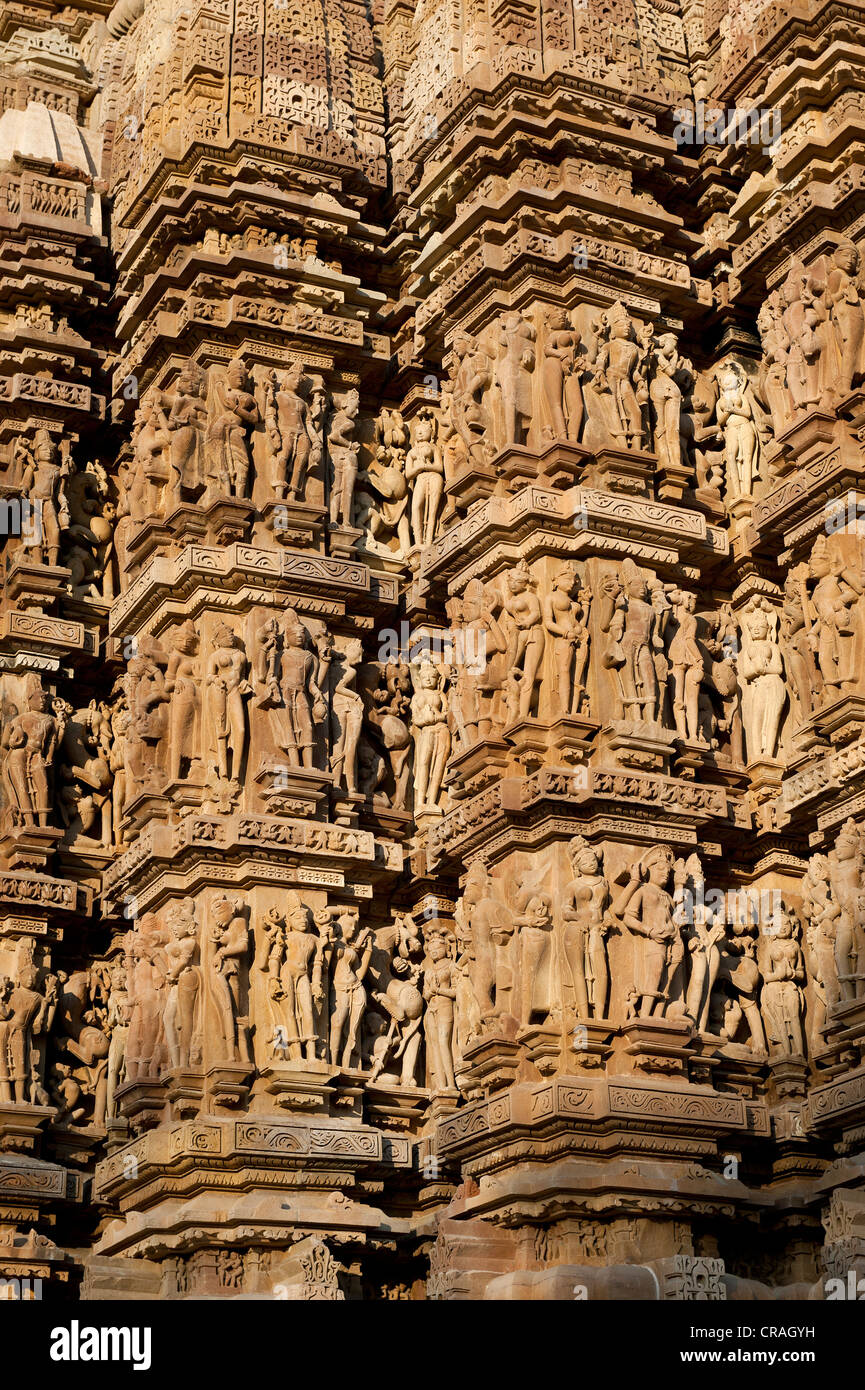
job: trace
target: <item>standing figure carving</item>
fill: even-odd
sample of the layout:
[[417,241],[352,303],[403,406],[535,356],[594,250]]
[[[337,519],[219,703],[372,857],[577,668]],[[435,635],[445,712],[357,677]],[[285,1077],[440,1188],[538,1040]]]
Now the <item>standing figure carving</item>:
[[610,901],[609,885],[602,872],[600,855],[584,837],[579,836],[569,841],[568,850],[574,876],[565,889],[563,915],[565,926],[562,939],[566,979],[572,991],[574,1011],[577,1019],[605,1017],[609,990],[609,973],[607,960],[606,939],[610,924],[607,911]]
[[754,480],[759,476],[760,448],[760,431],[758,417],[758,408],[745,371],[738,362],[732,361],[722,368],[718,376],[720,391],[716,407],[717,420],[724,433],[727,500],[752,496]]
[[207,380],[206,373],[191,360],[184,365],[178,377],[167,423],[170,440],[168,457],[169,461],[169,498],[173,505],[180,505],[183,490],[198,492],[202,485],[202,452],[207,423],[207,407],[206,402]]
[[414,766],[415,813],[437,812],[442,782],[451,744],[451,734],[448,723],[448,704],[442,689],[442,676],[432,662],[426,661],[412,668],[415,690],[411,703],[411,713],[415,755]]
[[496,377],[501,393],[504,422],[502,447],[525,444],[533,419],[533,374],[535,363],[535,329],[517,310],[502,316],[497,332],[499,355],[496,365]]
[[30,552],[35,563],[57,566],[60,560],[60,545],[61,529],[67,526],[70,520],[65,490],[65,480],[71,472],[71,462],[68,457],[56,463],[57,449],[47,430],[39,428],[35,433],[32,450],[26,449],[23,473],[20,482],[20,495],[27,499],[35,514],[35,523],[22,531],[22,548]]
[[279,686],[282,708],[274,711],[277,732],[276,741],[286,754],[289,767],[315,767],[315,746],[314,725],[321,725],[327,714],[325,698],[316,681],[317,659],[307,645],[307,631],[294,609],[289,608],[284,612]]
[[169,656],[165,674],[165,692],[170,698],[168,721],[168,781],[175,781],[180,778],[183,759],[191,763],[199,756],[200,688],[200,665],[197,658],[198,636],[194,622],[189,618],[172,630],[168,640]]
[[298,500],[303,497],[308,466],[315,439],[308,399],[312,383],[299,364],[294,364],[287,371],[280,386],[275,371],[271,371],[268,378],[265,412],[265,426],[271,453],[271,486],[276,499]]
[[241,359],[235,358],[228,364],[224,381],[217,381],[215,385],[216,413],[207,431],[209,474],[216,495],[245,499],[248,495],[250,464],[249,431],[261,422],[259,408],[251,391],[247,370]]
[[813,626],[809,627],[810,602],[807,590],[808,565],[799,565],[787,575],[784,587],[784,600],[781,612],[780,639],[785,668],[788,673],[791,703],[798,725],[810,719],[820,704],[823,690],[823,678],[817,667],[815,657],[816,638],[812,638]]
[[431,1089],[435,1091],[452,1091],[456,1089],[454,1056],[456,1001],[460,982],[458,968],[449,954],[446,937],[440,932],[433,932],[428,936],[426,961],[423,978],[423,997],[426,1002],[425,1023],[426,1050]]
[[583,360],[577,350],[580,335],[572,328],[566,309],[554,308],[547,315],[541,379],[551,438],[578,443],[583,417],[583,402],[580,376]]
[[28,675],[25,679],[25,710],[14,715],[3,728],[1,746],[4,753],[3,771],[10,804],[13,827],[48,827],[52,807],[52,772],[60,734],[58,722],[54,715],[47,712],[48,699],[38,676]]
[[661,334],[656,341],[654,353],[654,369],[649,387],[649,394],[654,413],[654,441],[660,469],[678,473],[682,465],[681,431],[682,427],[682,391],[678,380],[687,369],[688,365],[678,352],[676,336],[671,333]]
[[332,981],[332,1006],[329,1045],[331,1063],[345,1070],[351,1069],[359,1060],[361,1026],[368,1003],[365,981],[371,960],[374,943],[370,929],[360,929],[356,912],[347,909],[338,915],[339,934],[334,945],[334,965]]
[[554,703],[557,713],[570,717],[584,712],[588,702],[586,680],[589,660],[591,592],[587,587],[579,587],[579,576],[575,565],[569,561],[554,575],[552,589],[543,602],[544,629],[552,640],[554,677]]
[[627,883],[612,905],[611,912],[635,938],[634,983],[632,997],[639,1016],[645,1018],[669,1014],[675,1000],[675,990],[684,948],[674,909],[674,900],[667,887],[674,868],[673,853],[664,845],[649,850],[631,869]]
[[584,436],[585,446],[592,449],[613,447],[625,450],[642,449],[645,435],[643,409],[648,400],[648,388],[646,384],[646,363],[651,327],[638,341],[631,318],[622,304],[618,301],[608,310],[604,311],[592,326],[591,340],[586,359],[589,377],[584,393],[588,415]]
[[332,738],[331,768],[337,786],[342,786],[351,795],[358,794],[358,748],[363,720],[363,699],[356,687],[358,669],[363,660],[363,646],[360,639],[352,639],[347,644],[338,666],[339,675],[333,687],[331,704]]
[[129,981],[130,1027],[127,1043],[127,1078],[130,1082],[155,1075],[157,1069],[156,1060],[157,1040],[162,1020],[165,982],[165,958],[162,951],[167,935],[154,913],[144,913],[131,939]]
[[472,987],[482,1023],[487,1023],[502,1013],[509,1012],[512,978],[509,966],[509,945],[514,929],[513,914],[499,896],[483,860],[475,860],[468,870],[462,901],[462,911],[472,958],[470,969]]
[[359,471],[358,478],[364,489],[355,495],[356,523],[367,529],[366,545],[376,547],[385,546],[385,540],[380,539],[383,531],[397,538],[399,555],[407,557],[411,548],[411,531],[409,513],[409,485],[406,473],[406,446],[410,433],[397,409],[383,408],[374,425],[375,450],[373,459],[367,469]]
[[211,904],[209,928],[209,986],[219,1030],[217,1061],[247,1063],[251,1060],[249,1047],[248,1020],[244,1004],[244,968],[248,959],[249,935],[245,902],[241,899],[232,901],[222,895]]
[[673,711],[677,734],[681,739],[693,742],[704,742],[699,725],[699,706],[700,688],[704,674],[704,657],[697,640],[698,624],[696,613],[696,595],[688,591],[673,590],[670,595],[676,626],[668,651],[673,679]]
[[839,367],[837,382],[838,394],[843,397],[861,380],[863,369],[863,340],[865,336],[865,311],[863,307],[863,288],[861,274],[861,258],[858,249],[852,243],[839,245],[832,256],[832,265],[827,278],[826,301],[829,308]]
[[49,1097],[44,1089],[42,1077],[41,1039],[50,1029],[57,1006],[58,992],[57,976],[49,974],[42,981],[40,969],[26,955],[17,968],[16,979],[0,978],[0,1103],[46,1105]]
[[508,713],[510,721],[528,718],[532,712],[540,676],[545,640],[545,634],[541,604],[535,591],[535,582],[525,561],[521,560],[505,574],[503,594],[503,608],[510,621],[510,636],[507,657],[510,685],[510,706]]
[[810,561],[810,576],[817,581],[809,596],[805,595],[805,615],[810,624],[810,640],[822,681],[824,702],[839,698],[841,693],[854,689],[862,674],[856,670],[856,652],[861,646],[861,630],[862,616],[860,601],[865,590],[865,576],[832,557],[826,535],[819,535],[813,545]]
[[200,990],[201,977],[198,962],[198,943],[194,903],[191,899],[173,902],[166,914],[168,937],[164,947],[166,996],[163,1024],[171,1069],[184,1069],[201,1060],[201,1040],[196,1035],[197,1024],[196,1011]]
[[428,408],[421,410],[413,426],[411,447],[405,461],[405,477],[412,487],[411,520],[414,544],[419,547],[429,547],[434,542],[444,485],[444,465],[437,435],[437,425],[434,412]]
[[742,712],[748,761],[774,759],[776,753],[781,716],[786,699],[786,686],[783,676],[783,660],[777,638],[778,615],[766,599],[755,598],[749,601],[740,618],[741,634],[741,649],[739,663],[739,678],[742,690]]
[[128,991],[128,971],[131,961],[127,950],[125,957],[115,961],[111,969],[109,994],[107,1005],[106,1025],[110,1034],[110,1040],[107,1061],[106,1094],[106,1119],[118,1118],[117,1092],[126,1080],[126,1060],[131,1012],[131,1004]]
[[602,632],[609,634],[609,644],[602,656],[602,664],[616,673],[622,718],[638,723],[658,721],[661,709],[661,688],[659,680],[657,658],[664,655],[663,631],[665,618],[662,589],[653,589],[650,600],[648,584],[632,560],[626,557],[622,567],[623,583],[613,575],[605,576],[602,585],[600,624]]
[[241,639],[226,624],[220,624],[214,633],[212,649],[205,667],[205,710],[209,732],[209,746],[217,776],[239,789],[241,768],[246,750],[247,726],[245,698],[252,691],[246,679],[248,663]]
[[509,642],[498,617],[503,603],[496,586],[485,587],[481,579],[471,579],[467,585],[461,600],[461,628],[464,660],[459,664],[454,685],[454,698],[457,708],[456,724],[462,746],[470,747],[477,741],[499,736],[504,723],[503,690]]
[[796,914],[789,909],[783,909],[778,922],[767,936],[761,1004],[769,1045],[786,1056],[805,1057],[806,1053],[802,1024],[805,972],[804,960],[799,941],[799,923]]
[[851,816],[838,831],[834,847],[828,854],[828,869],[833,907],[836,972],[842,1000],[848,1001],[865,992],[865,850],[861,833]]
[[[812,1053],[822,1048],[824,1041],[822,1033],[831,1011],[841,998],[836,953],[838,906],[831,895],[829,862],[824,854],[813,854],[810,859],[802,888],[803,899],[802,910],[806,924],[805,937],[805,951],[809,978],[814,988],[815,1004],[811,1021],[811,1041]],[[844,966],[849,969],[849,944],[847,944]]]
[[328,436],[328,450],[332,466],[329,515],[331,526],[350,527],[352,523],[354,491],[358,468],[358,455],[360,444],[353,437],[359,411],[360,398],[357,390],[353,389],[347,392],[342,405],[336,408],[331,420]]
[[460,333],[453,340],[453,351],[455,368],[452,389],[449,393],[452,404],[453,424],[464,448],[467,461],[473,464],[486,465],[493,451],[490,441],[492,426],[489,397],[493,379],[493,364],[488,354],[475,339]]
[[534,887],[524,890],[518,897],[514,923],[517,933],[519,957],[519,995],[514,1010],[522,1027],[545,1022],[554,1007],[553,972],[553,927],[552,900],[550,895]]

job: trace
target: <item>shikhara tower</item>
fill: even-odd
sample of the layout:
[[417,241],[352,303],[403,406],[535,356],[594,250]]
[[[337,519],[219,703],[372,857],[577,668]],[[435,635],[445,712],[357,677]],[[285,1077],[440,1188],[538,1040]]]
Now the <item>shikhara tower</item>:
[[[779,4],[301,0],[94,0],[65,6],[10,1],[0,20],[0,497],[4,511],[0,674],[0,1277],[42,1279],[44,1297],[514,1298],[572,1297],[744,1298],[846,1278],[865,1256],[865,843],[865,363],[862,36],[849,5]],[[757,114],[735,139],[696,139],[710,109]]]

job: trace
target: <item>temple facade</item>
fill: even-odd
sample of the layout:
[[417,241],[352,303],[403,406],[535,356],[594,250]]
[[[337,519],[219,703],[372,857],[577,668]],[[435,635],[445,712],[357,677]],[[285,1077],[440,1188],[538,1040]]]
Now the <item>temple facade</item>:
[[825,0],[49,0],[7,0],[0,31],[0,1285],[46,1299],[813,1299],[865,1271],[865,275],[865,7]]

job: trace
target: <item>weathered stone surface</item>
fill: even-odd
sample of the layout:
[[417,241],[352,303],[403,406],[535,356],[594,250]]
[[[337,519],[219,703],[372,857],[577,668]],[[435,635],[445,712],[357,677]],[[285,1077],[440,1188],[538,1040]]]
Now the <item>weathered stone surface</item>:
[[73,4],[10,7],[0,43],[0,1279],[41,1279],[58,1298],[737,1301],[823,1298],[865,1262],[865,300],[861,125],[855,18],[824,6],[738,5],[493,3],[126,0]]

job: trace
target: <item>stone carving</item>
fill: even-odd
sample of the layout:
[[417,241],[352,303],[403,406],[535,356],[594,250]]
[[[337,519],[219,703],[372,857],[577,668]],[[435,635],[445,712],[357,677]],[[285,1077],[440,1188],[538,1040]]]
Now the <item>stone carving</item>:
[[245,1004],[246,982],[244,978],[249,949],[249,930],[244,901],[238,899],[233,902],[222,895],[211,904],[207,926],[209,966],[207,983],[218,1029],[213,1041],[217,1049],[216,1059],[220,1061],[249,1063],[250,1057],[248,1017]]
[[163,1022],[170,1068],[184,1069],[201,1060],[200,1020],[197,1013],[201,989],[201,973],[198,961],[198,937],[194,903],[189,899],[173,904],[166,914],[168,935],[164,948],[166,995]]
[[839,365],[837,389],[842,397],[861,381],[863,370],[862,348],[865,337],[865,310],[863,306],[863,291],[860,253],[854,245],[841,243],[832,255],[832,267],[827,276],[826,297]]
[[450,956],[446,939],[442,933],[431,933],[427,940],[427,957],[423,979],[423,997],[427,1004],[424,1019],[427,1059],[431,1087],[436,1091],[454,1091],[456,1087],[454,1063],[456,1004],[461,978],[457,965]]
[[699,716],[700,687],[704,676],[704,657],[697,640],[698,622],[696,615],[696,596],[692,593],[673,590],[669,596],[676,626],[668,648],[668,654],[673,684],[673,713],[678,737],[694,742],[703,741]]
[[270,909],[264,918],[260,952],[256,962],[257,967],[267,973],[267,988],[271,1006],[272,1030],[267,1033],[267,1044],[273,1058],[291,1062],[315,1061],[317,1056],[318,1020],[325,1002],[326,937],[322,937],[314,926],[310,910],[293,890],[287,896],[284,916],[277,907]]
[[[463,637],[464,659],[459,665],[452,686],[457,713],[455,724],[461,747],[469,747],[477,741],[499,736],[505,721],[504,684],[509,667],[509,641],[502,625],[503,600],[496,586],[485,588],[480,580],[470,580],[459,604],[460,631]],[[568,639],[567,664],[570,670],[571,643]]]
[[57,463],[57,449],[47,430],[39,428],[34,435],[32,448],[22,443],[23,470],[20,482],[20,492],[35,510],[37,523],[34,527],[26,529],[22,535],[22,546],[29,554],[34,564],[59,565],[61,529],[69,525],[70,519],[66,490],[66,480],[71,470],[71,463],[67,456]]
[[472,953],[468,966],[472,991],[481,1022],[486,1024],[499,1015],[511,1012],[513,981],[510,953],[515,926],[513,914],[498,895],[483,861],[476,860],[468,871],[462,903],[465,926]]
[[437,812],[444,771],[451,745],[451,735],[448,723],[448,704],[442,689],[442,675],[431,661],[424,661],[411,669],[415,688],[411,703],[412,730],[414,741],[414,800],[415,814]]
[[[107,846],[113,843],[112,823],[113,805],[111,790],[111,757],[113,741],[109,712],[105,706],[97,707],[96,701],[92,701],[86,710],[74,712],[69,707],[64,710],[62,736],[60,740],[58,762],[59,784],[56,797],[61,816],[71,839],[80,834]],[[59,710],[55,702],[55,716]]]
[[124,791],[124,805],[136,793],[146,789],[161,790],[165,775],[157,765],[157,749],[167,730],[167,710],[169,696],[165,687],[164,652],[151,639],[139,641],[136,655],[129,661],[127,675],[122,680],[129,716],[128,722],[123,719]]
[[653,407],[655,449],[661,469],[677,473],[682,467],[681,427],[682,404],[682,390],[679,382],[682,375],[690,370],[690,364],[678,354],[676,336],[670,332],[657,337],[653,355],[653,369],[648,393]]
[[48,698],[37,676],[25,679],[25,709],[9,718],[2,733],[3,765],[4,782],[8,796],[13,826],[24,827],[47,827],[52,807],[52,771],[60,733],[58,720],[47,711]]
[[674,867],[673,855],[666,846],[650,850],[631,868],[626,885],[612,902],[611,913],[635,938],[634,979],[632,995],[634,1011],[643,1018],[676,1014],[676,1005],[681,1012],[681,968],[684,956],[684,945],[674,906],[674,899],[668,888]]
[[578,1019],[605,1017],[609,990],[609,973],[606,949],[606,938],[611,924],[608,912],[610,901],[609,885],[601,870],[600,856],[584,837],[578,835],[568,846],[574,877],[565,889],[563,915],[565,926],[562,939],[567,981],[572,991],[574,1010]]
[[579,441],[584,412],[581,381],[584,359],[578,351],[579,335],[573,330],[566,310],[556,308],[547,313],[546,334],[541,376],[545,403],[551,437],[575,442]]
[[329,517],[331,525],[351,526],[355,483],[358,469],[359,441],[353,438],[359,410],[359,392],[351,389],[346,395],[341,405],[336,406],[330,422],[327,444],[331,464]]
[[645,425],[644,409],[648,400],[647,373],[648,337],[638,333],[626,309],[617,301],[610,309],[602,312],[593,324],[586,359],[589,378],[583,387],[586,410],[586,422],[583,441],[588,448],[595,449],[610,446],[624,450],[641,449],[644,443]]
[[386,1021],[386,1030],[379,1033],[372,1047],[373,1060],[370,1081],[385,1079],[394,1084],[410,1087],[415,1086],[418,1059],[423,1036],[422,1029],[424,998],[420,988],[423,947],[413,924],[403,921],[397,926],[398,937],[390,948],[389,959],[381,983],[385,987],[372,991],[372,997],[376,1008]]
[[754,1055],[763,1056],[767,1054],[766,1038],[760,1004],[761,971],[757,961],[756,941],[751,924],[739,921],[731,923],[720,965],[721,979],[728,988],[719,1030],[724,1039],[734,1043],[743,1025],[748,1030],[748,1044]]
[[336,783],[344,788],[351,795],[358,794],[358,749],[363,719],[363,698],[355,687],[359,667],[363,659],[363,646],[359,638],[350,642],[341,656],[332,676],[331,718],[332,730],[331,767]]
[[0,1278],[39,1277],[47,1301],[83,1297],[472,1298],[821,1299],[859,1260],[865,1011],[865,583],[861,480],[865,422],[865,318],[855,14],[800,5],[794,19],[749,5],[435,5],[117,4],[5,7],[0,45],[0,548]]
[[62,1121],[67,1124],[87,1121],[98,1129],[105,1125],[110,1041],[107,1030],[108,973],[104,964],[100,963],[88,971],[60,972],[58,978],[61,988],[58,1000],[53,1042],[60,1059],[53,1066],[55,1096],[60,1104]]
[[314,727],[324,721],[327,711],[325,698],[316,678],[319,665],[318,659],[309,648],[307,633],[295,610],[287,609],[283,617],[281,630],[275,618],[266,622],[259,634],[255,673],[260,692],[258,703],[271,707],[271,720],[275,733],[275,741],[285,754],[289,767],[314,768],[316,748]]
[[46,1105],[49,1098],[44,1088],[39,1040],[50,1030],[58,999],[58,982],[56,976],[49,974],[45,976],[25,954],[14,979],[3,977],[0,981],[0,1103]]
[[791,701],[798,724],[811,718],[819,704],[823,688],[822,676],[817,667],[810,623],[810,602],[807,590],[808,566],[798,566],[785,577],[784,600],[781,612],[780,641],[785,668],[788,675]]
[[382,674],[385,688],[376,690],[373,694],[374,706],[368,711],[368,722],[377,732],[388,761],[393,785],[393,796],[381,792],[395,809],[403,810],[407,807],[412,739],[410,720],[412,683],[410,669],[405,662],[387,663]]
[[761,441],[759,409],[745,371],[739,363],[732,361],[721,369],[718,376],[719,392],[716,408],[717,419],[724,433],[726,487],[728,499],[752,496],[754,480],[760,475]]
[[384,407],[375,423],[375,454],[368,468],[359,470],[357,478],[362,487],[355,495],[356,523],[367,530],[366,545],[387,547],[381,537],[383,532],[396,537],[399,555],[406,557],[411,549],[409,502],[410,489],[406,471],[406,450],[409,438],[408,429],[399,411]]
[[705,907],[704,885],[705,877],[698,857],[694,855],[688,860],[679,876],[680,908],[683,889],[687,883],[688,903],[692,909],[684,914],[689,930],[687,945],[690,965],[685,1004],[687,1016],[700,1032],[707,1032],[713,991],[721,968],[721,953],[726,933],[721,914]]
[[520,1023],[525,1027],[546,1021],[554,1005],[552,980],[553,958],[552,937],[553,923],[551,895],[535,889],[523,891],[517,901],[514,922],[517,934],[512,951],[519,956],[519,998],[514,1000],[514,1011]]
[[105,1100],[106,1118],[110,1120],[118,1118],[117,1092],[127,1079],[126,1061],[131,1013],[131,1006],[128,991],[128,972],[131,962],[127,952],[124,958],[115,962],[110,974],[109,992],[106,1008],[106,1024],[109,1034],[109,1049],[107,1059],[106,1092]]
[[489,397],[493,381],[493,361],[477,340],[467,334],[461,333],[455,336],[452,347],[453,355],[452,367],[453,381],[449,391],[453,426],[462,444],[463,457],[470,463],[485,465],[493,451],[489,439],[492,426]]
[[205,664],[205,717],[211,761],[217,777],[232,784],[235,789],[240,789],[240,773],[245,754],[248,734],[245,698],[252,691],[246,677],[248,662],[242,640],[226,625],[222,624],[214,631],[211,649]]
[[171,444],[171,435],[161,392],[153,386],[143,395],[136,413],[132,439],[133,455],[130,467],[131,478],[128,493],[129,516],[137,524],[163,515],[165,487],[170,477],[166,456]]
[[271,452],[271,473],[270,482],[275,498],[293,501],[303,497],[307,473],[311,458],[318,442],[313,425],[312,414],[308,398],[313,384],[299,364],[294,364],[279,384],[275,370],[269,374],[264,418]]
[[699,649],[703,655],[704,671],[698,698],[699,720],[704,739],[723,756],[739,765],[743,760],[743,733],[741,709],[741,694],[738,676],[738,628],[730,607],[724,604],[718,612],[699,615],[697,628]]
[[373,947],[371,932],[359,929],[357,916],[350,908],[339,913],[337,918],[338,932],[333,948],[333,967],[331,985],[331,1006],[329,1040],[330,1061],[344,1070],[351,1069],[359,1060],[361,1027],[368,1004],[367,988],[364,982],[369,968]]
[[781,716],[786,700],[783,659],[777,637],[778,615],[766,599],[751,599],[741,615],[741,647],[738,670],[742,691],[742,712],[748,761],[775,757]]
[[828,874],[831,893],[836,972],[842,999],[848,1000],[865,992],[865,904],[862,899],[865,888],[865,851],[860,830],[855,821],[850,817],[838,833],[834,848],[828,855]]
[[411,520],[414,543],[417,547],[431,546],[434,540],[444,485],[444,466],[437,435],[437,422],[433,410],[426,408],[421,411],[413,425],[411,446],[405,459],[405,478],[411,485]]
[[515,444],[524,444],[533,420],[533,373],[535,365],[535,329],[518,311],[504,314],[497,330],[498,358],[495,365],[495,379],[501,394],[503,421],[502,443],[504,447]]
[[508,679],[506,701],[509,720],[529,718],[535,703],[545,643],[545,635],[541,603],[535,591],[536,585],[525,561],[521,561],[505,574],[503,586],[503,610],[509,621],[509,638],[506,660]]
[[215,496],[247,498],[251,462],[248,430],[260,423],[260,412],[254,396],[250,390],[247,370],[242,360],[235,358],[228,364],[224,380],[217,380],[214,385],[215,403],[206,436],[209,482]]
[[126,1077],[129,1082],[155,1075],[158,1069],[157,1042],[164,1005],[165,980],[162,949],[167,939],[167,933],[156,915],[151,912],[143,915],[131,940],[131,962],[128,979],[130,1019],[126,1050]]
[[199,757],[201,712],[200,689],[201,670],[198,658],[198,635],[193,621],[187,620],[177,626],[169,636],[169,656],[165,674],[165,692],[170,698],[168,718],[168,781],[175,781],[180,778],[182,765],[185,759],[191,764]]
[[554,701],[557,711],[568,716],[585,712],[588,704],[586,681],[589,659],[590,637],[589,621],[592,598],[591,591],[582,585],[577,589],[579,577],[574,564],[565,564],[554,577],[552,589],[543,602],[544,629],[552,639],[554,670],[553,683]]
[[805,979],[804,959],[799,942],[799,924],[797,916],[788,908],[781,912],[776,929],[767,937],[761,997],[761,1005],[769,1046],[788,1056],[805,1057],[805,1048],[802,1027],[804,1000],[802,985]]
[[174,504],[180,503],[184,491],[198,491],[204,481],[202,459],[207,421],[207,376],[194,362],[188,361],[181,369],[176,382],[166,425],[170,436],[169,451],[169,495]]
[[860,601],[865,589],[862,575],[832,558],[826,536],[818,536],[813,545],[810,561],[809,577],[816,582],[812,590],[805,588],[802,594],[804,615],[819,676],[821,702],[827,702],[856,687],[860,677],[854,665],[858,637],[861,630]]
[[622,718],[640,723],[658,723],[661,712],[661,687],[658,658],[663,656],[663,634],[666,616],[666,600],[662,589],[655,587],[651,591],[639,570],[629,558],[623,564],[623,583],[610,574],[602,582],[600,621],[601,631],[608,635],[608,644],[602,656],[602,665],[615,672],[618,700]]
[[[832,897],[829,866],[826,856],[816,853],[809,861],[807,873],[803,885],[803,915],[806,923],[805,936],[805,953],[809,975],[815,991],[815,1004],[811,1021],[811,1053],[822,1050],[824,1045],[823,1030],[828,1020],[830,1011],[838,1002],[841,996],[836,949],[838,908]],[[841,971],[850,974],[850,947],[852,935],[843,943],[844,955]],[[848,978],[848,998],[853,997]]]
[[91,462],[85,469],[69,474],[65,479],[64,494],[68,516],[64,529],[64,560],[71,573],[70,586],[74,597],[94,598],[109,603],[115,596],[113,544],[116,509],[110,498],[110,488],[105,468]]

